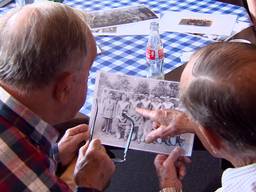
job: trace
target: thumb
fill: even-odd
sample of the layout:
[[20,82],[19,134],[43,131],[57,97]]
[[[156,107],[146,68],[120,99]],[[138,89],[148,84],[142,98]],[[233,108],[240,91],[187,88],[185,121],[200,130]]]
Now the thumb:
[[98,139],[94,139],[90,142],[87,152],[88,153],[92,151],[104,151],[105,149],[102,145],[100,140]]
[[83,159],[83,157],[86,153],[88,149],[89,145],[89,141],[87,141],[85,145],[82,146],[79,150],[78,160],[80,160],[82,157]]
[[167,166],[174,163],[176,161],[177,161],[180,156],[184,155],[184,151],[183,149],[179,147],[175,147],[174,149],[169,155],[164,163],[166,166]]
[[162,166],[163,163],[167,158],[169,156],[165,155],[159,154],[155,157],[154,162],[154,164],[156,168],[157,168],[161,166]]

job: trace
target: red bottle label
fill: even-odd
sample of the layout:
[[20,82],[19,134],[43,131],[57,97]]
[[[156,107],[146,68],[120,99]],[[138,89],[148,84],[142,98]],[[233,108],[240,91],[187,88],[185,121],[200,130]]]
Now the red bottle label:
[[164,52],[163,48],[161,49],[159,49],[158,52],[159,59],[163,59],[164,57]]
[[[156,58],[156,54],[155,50],[153,50],[149,48],[147,48],[146,53],[146,58],[150,60],[155,60]],[[163,59],[164,57],[164,52],[163,48],[162,48],[158,50],[158,55],[159,59]]]
[[155,60],[155,51],[149,48],[147,48],[146,53],[146,58],[150,60]]

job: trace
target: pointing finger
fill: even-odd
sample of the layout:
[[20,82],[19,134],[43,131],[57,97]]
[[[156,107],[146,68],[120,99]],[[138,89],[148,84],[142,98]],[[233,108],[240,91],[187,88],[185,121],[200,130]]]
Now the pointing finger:
[[153,110],[151,110],[140,108],[135,108],[136,112],[137,112],[143,116],[147,118],[151,118],[149,119],[154,120],[156,119],[156,116],[157,112]]

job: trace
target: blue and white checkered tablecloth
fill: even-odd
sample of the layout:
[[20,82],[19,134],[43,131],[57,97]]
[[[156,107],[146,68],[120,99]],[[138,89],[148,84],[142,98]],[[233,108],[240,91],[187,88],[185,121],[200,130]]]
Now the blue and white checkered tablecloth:
[[[102,37],[96,37],[96,40],[103,50],[102,54],[98,55],[92,67],[88,83],[88,92],[86,104],[81,108],[81,112],[88,115],[90,111],[93,98],[93,93],[95,82],[96,71],[100,70],[124,73],[129,75],[146,76],[146,71],[147,67],[145,59],[145,49],[147,41],[147,36],[108,36]],[[182,11],[186,10],[195,12],[206,13],[216,13],[236,15],[239,21],[248,22],[251,22],[246,11],[243,7],[236,6],[229,4],[219,2],[215,0],[145,0],[68,0],[64,0],[65,3],[73,7],[87,11],[100,10],[120,7],[140,4],[144,4],[154,11],[155,13],[160,14],[166,11]],[[166,73],[181,65],[180,55],[184,52],[193,51],[212,42],[211,40],[197,36],[181,33],[166,32],[160,35],[164,45],[165,57],[164,69]],[[12,3],[0,9],[0,14],[1,14],[16,6]]]

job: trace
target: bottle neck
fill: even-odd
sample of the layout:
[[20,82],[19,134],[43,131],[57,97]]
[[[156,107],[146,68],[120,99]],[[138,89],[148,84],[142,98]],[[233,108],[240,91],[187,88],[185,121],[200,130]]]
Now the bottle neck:
[[159,30],[157,29],[155,30],[151,30],[150,33],[152,35],[159,35]]

